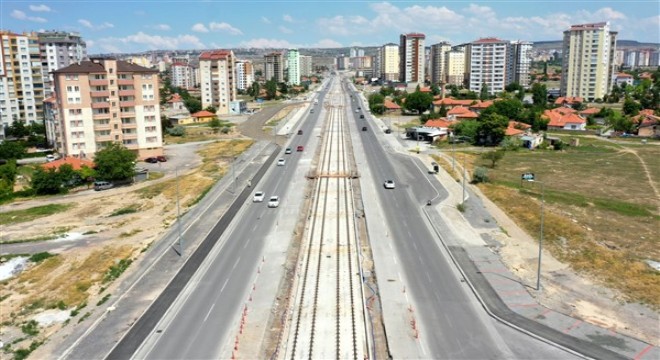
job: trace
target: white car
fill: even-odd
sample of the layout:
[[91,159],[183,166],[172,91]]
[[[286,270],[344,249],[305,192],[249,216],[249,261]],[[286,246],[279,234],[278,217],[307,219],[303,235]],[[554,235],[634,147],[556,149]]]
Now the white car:
[[253,197],[253,202],[263,202],[265,197],[265,195],[263,191],[256,191]]
[[268,202],[268,207],[271,208],[275,208],[279,206],[279,197],[277,196],[271,196]]
[[395,188],[395,184],[394,181],[390,180],[386,180],[384,183],[384,187],[387,189],[393,189]]
[[284,166],[285,164],[285,159],[282,158],[278,160],[277,165],[278,166]]

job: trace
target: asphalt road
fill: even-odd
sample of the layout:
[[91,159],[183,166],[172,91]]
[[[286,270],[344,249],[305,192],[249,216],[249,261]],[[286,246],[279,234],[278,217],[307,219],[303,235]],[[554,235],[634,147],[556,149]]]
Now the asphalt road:
[[[273,230],[278,212],[287,206],[287,196],[289,181],[295,175],[296,165],[302,154],[295,151],[291,154],[278,156],[286,159],[286,166],[277,166],[273,163],[271,168],[260,182],[252,185],[254,191],[260,190],[265,192],[266,200],[262,203],[252,203],[251,197],[238,213],[235,222],[228,227],[226,237],[220,241],[221,245],[213,249],[206,261],[192,280],[135,355],[136,358],[159,359],[204,359],[221,357],[222,347],[235,330],[232,326],[235,319],[241,312],[256,270],[260,261],[268,234]],[[304,135],[296,135],[295,144],[307,144],[320,112],[308,115],[307,120],[301,127]],[[280,195],[280,208],[267,208],[267,199],[273,195]],[[323,101],[322,93],[319,102]]]
[[[378,194],[398,262],[391,266],[400,266],[405,277],[408,289],[423,329],[422,334],[423,342],[429,357],[436,359],[530,359],[534,358],[555,359],[571,358],[570,354],[515,330],[494,320],[487,315],[472,293],[468,291],[460,276],[452,267],[448,258],[439,245],[438,240],[428,227],[421,209],[428,199],[446,196],[447,192],[427,180],[426,168],[405,156],[389,153],[380,142],[383,132],[371,122],[362,120],[355,114],[356,131],[367,125],[368,131],[361,131],[361,139],[374,186],[378,187]],[[383,183],[387,178],[396,182],[396,190],[384,189]]]

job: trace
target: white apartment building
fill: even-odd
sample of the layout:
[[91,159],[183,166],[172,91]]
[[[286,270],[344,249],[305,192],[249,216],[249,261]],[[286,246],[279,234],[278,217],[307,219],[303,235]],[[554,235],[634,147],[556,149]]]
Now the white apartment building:
[[616,51],[616,42],[617,32],[610,31],[609,21],[591,24],[574,25],[568,30],[564,31],[563,44],[562,76],[560,87],[560,96],[571,97],[581,97],[589,101],[601,99],[611,91],[614,79],[614,55]]
[[8,31],[0,31],[0,37],[2,44],[0,48],[0,58],[2,62],[0,66],[0,140],[5,138],[5,128],[10,126],[16,121],[21,121],[27,123],[43,123],[44,77],[38,41],[36,34],[15,34]]
[[95,153],[113,143],[118,142],[137,153],[139,158],[163,154],[159,100],[159,84],[157,71],[123,61],[112,59],[94,59],[90,61],[84,61],[53,71],[56,97],[48,101],[53,123],[51,131],[47,136],[58,152],[65,155],[83,158],[93,158]]
[[399,46],[393,43],[389,43],[384,45],[380,49],[380,69],[381,79],[387,81],[398,81],[399,79],[400,62],[399,53]]
[[284,82],[284,60],[282,52],[274,52],[263,56],[265,60],[264,67],[264,76],[266,81],[273,79],[278,83]]
[[399,81],[407,83],[415,83],[423,85],[425,80],[425,35],[420,33],[400,34],[399,59]]
[[515,82],[527,89],[531,85],[530,74],[532,59],[531,55],[533,48],[532,43],[524,41],[512,41],[511,44],[511,58],[510,58],[512,66],[510,67],[513,76],[509,78],[509,82]]
[[430,51],[430,79],[432,84],[438,84],[446,81],[447,75],[447,64],[446,53],[451,50],[451,45],[445,41],[440,43],[432,45]]
[[456,49],[453,49],[445,53],[445,63],[446,65],[445,70],[446,76],[444,80],[445,83],[460,86],[464,84],[465,77],[466,59],[465,51],[461,48],[460,50]]
[[202,108],[206,108],[209,106],[216,108],[216,114],[221,115],[227,115],[230,111],[230,103],[236,99],[235,69],[234,71],[235,59],[234,54],[232,50],[214,50],[202,52],[199,57],[199,62],[201,86]]
[[510,74],[507,70],[511,68],[510,59],[510,45],[508,41],[502,40],[495,38],[483,38],[469,44],[467,52],[467,64],[469,67],[469,90],[479,93],[484,85],[487,85],[489,95],[493,95],[504,91],[505,86],[509,83],[509,78]]
[[300,75],[303,76],[311,76],[313,73],[313,67],[312,56],[301,55],[299,56],[300,66]]
[[252,62],[248,60],[237,60],[235,64],[236,78],[236,88],[239,90],[246,90],[251,87],[254,80],[254,70]]
[[79,33],[71,32],[49,31],[47,32],[41,32],[37,33],[42,62],[42,67],[44,83],[44,97],[47,98],[53,96],[53,77],[51,73],[56,70],[87,59],[87,52],[86,45]]
[[174,86],[179,87],[186,89],[190,89],[194,88],[195,82],[195,73],[193,67],[186,63],[178,62],[174,62],[170,67],[171,84]]
[[301,74],[300,71],[300,55],[298,49],[289,49],[287,53],[288,84],[292,85],[296,85],[294,86],[300,85]]

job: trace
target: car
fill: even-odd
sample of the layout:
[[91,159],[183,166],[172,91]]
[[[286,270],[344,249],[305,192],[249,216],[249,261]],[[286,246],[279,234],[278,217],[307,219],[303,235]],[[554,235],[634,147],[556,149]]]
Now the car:
[[303,135],[303,130],[298,130],[297,134],[299,135]]
[[395,188],[395,184],[394,181],[390,180],[386,180],[384,183],[384,187],[387,189],[393,189]]
[[114,186],[112,183],[105,181],[95,181],[94,184],[94,189],[95,191],[99,191],[109,189],[113,187]]
[[357,110],[361,110],[361,107],[357,107]]
[[144,162],[151,163],[158,163],[158,159],[155,157],[146,157],[148,158],[144,159]]
[[304,149],[305,148],[301,145],[300,145],[298,146],[297,147],[297,152],[302,152]]
[[158,162],[167,162],[167,158],[165,156],[161,155],[159,156],[156,157],[156,158]]
[[292,153],[292,149],[289,147],[288,146],[285,150],[285,154],[290,154]]
[[362,129],[362,131],[367,131],[367,127],[365,126],[363,126]]
[[311,108],[310,113],[314,113],[314,109],[312,109]]
[[271,196],[269,199],[268,203],[268,207],[271,208],[275,208],[279,206],[279,197],[277,196]]
[[390,134],[392,132],[391,129],[387,128],[387,130],[386,128],[384,132],[387,134]]
[[365,118],[363,114],[361,114],[360,117],[360,119],[364,119]]
[[359,113],[359,110],[357,109],[354,111],[357,113]]
[[285,164],[285,159],[281,158],[277,161],[277,166],[284,166]]
[[257,191],[256,193],[255,191],[253,198],[253,202],[263,202],[265,197],[265,195],[263,191]]

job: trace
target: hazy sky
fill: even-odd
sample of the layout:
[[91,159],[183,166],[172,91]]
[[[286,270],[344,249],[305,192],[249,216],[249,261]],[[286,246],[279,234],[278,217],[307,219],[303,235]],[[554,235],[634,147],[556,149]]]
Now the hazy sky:
[[344,0],[322,1],[257,1],[251,0],[235,1],[213,0],[205,1],[129,0],[30,1],[2,0],[0,4],[0,28],[18,33],[41,30],[78,31],[87,42],[89,54],[108,52],[138,52],[155,49],[200,49],[250,47],[300,48],[311,47],[375,46],[391,42],[398,43],[400,33],[419,32],[426,34],[428,45],[442,41],[458,44],[492,36],[507,40],[524,40],[528,41],[559,40],[570,25],[609,21],[613,30],[619,32],[619,39],[660,43],[660,0],[598,1],[516,1],[512,0],[470,1],[348,1]]

